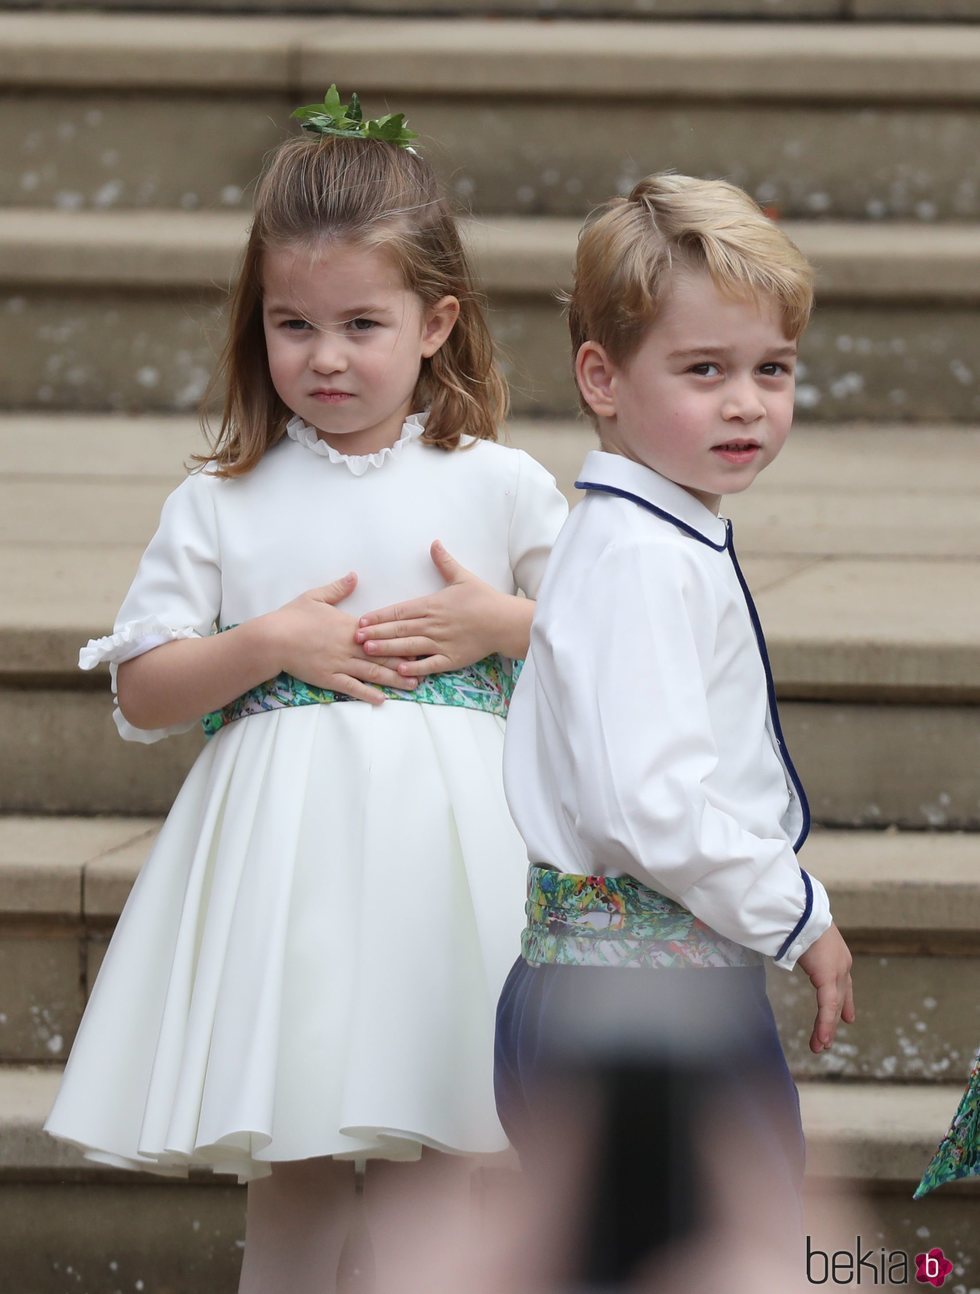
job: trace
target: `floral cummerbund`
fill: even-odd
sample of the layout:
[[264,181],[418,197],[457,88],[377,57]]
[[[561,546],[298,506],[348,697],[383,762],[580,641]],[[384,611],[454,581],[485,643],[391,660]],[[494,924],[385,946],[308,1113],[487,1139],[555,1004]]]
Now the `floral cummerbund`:
[[[388,699],[426,704],[460,707],[493,714],[505,718],[522,663],[496,653],[459,670],[422,677],[414,689],[401,690],[384,687],[378,688]],[[206,735],[210,737],[223,727],[246,716],[289,707],[347,702],[354,699],[346,694],[312,686],[285,672],[264,682],[223,707],[204,716],[202,723]]]
[[531,865],[528,876],[527,924],[522,939],[522,956],[530,965],[575,965],[648,968],[757,966],[763,963],[764,956],[717,933],[681,905],[629,876],[590,876],[566,874],[545,866]]

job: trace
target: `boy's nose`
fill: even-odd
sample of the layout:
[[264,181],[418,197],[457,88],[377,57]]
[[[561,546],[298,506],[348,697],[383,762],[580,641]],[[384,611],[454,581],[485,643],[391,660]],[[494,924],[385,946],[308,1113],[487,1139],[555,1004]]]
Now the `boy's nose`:
[[731,384],[726,391],[722,407],[722,416],[727,420],[736,420],[744,422],[755,422],[766,414],[765,406],[755,385],[751,380],[745,379]]

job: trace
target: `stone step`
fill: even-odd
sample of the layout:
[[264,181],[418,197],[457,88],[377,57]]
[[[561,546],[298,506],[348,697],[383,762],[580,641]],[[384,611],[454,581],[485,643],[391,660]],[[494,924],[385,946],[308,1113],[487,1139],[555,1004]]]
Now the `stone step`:
[[854,956],[853,978],[858,1018],[853,1025],[842,1024],[833,1050],[814,1057],[807,1047],[815,1014],[815,995],[802,971],[790,975],[771,967],[768,974],[769,990],[788,1059],[796,1079],[837,1077],[866,1080],[947,1081],[967,1068],[980,1036],[980,837],[968,834],[889,832],[815,831],[802,854],[804,866],[827,886],[836,922],[843,931]]
[[980,21],[980,11],[975,0],[851,0],[852,8],[849,15],[855,19],[874,20],[924,20],[938,22],[961,21]]
[[[581,216],[597,203],[654,168],[733,178],[774,209],[794,218],[964,220],[980,214],[980,161],[975,148],[980,96],[975,70],[980,49],[980,28],[963,23],[919,25],[841,22],[542,21],[508,16],[496,5],[494,18],[361,17],[0,13],[0,79],[8,88],[0,153],[0,205],[73,208],[221,208],[246,206],[264,153],[290,130],[290,108],[319,96],[331,81],[360,91],[370,114],[395,106],[408,113],[442,175],[464,201],[483,214]],[[729,17],[833,18],[839,0],[708,0]],[[690,0],[636,0],[636,5],[667,18],[697,14]],[[868,7],[864,17],[888,17],[888,4],[917,5],[919,0],[853,0]],[[978,17],[977,0],[946,0],[948,17]],[[921,0],[936,13],[943,0]]]
[[[787,700],[780,707],[784,731],[807,790],[814,822],[825,826],[878,828],[893,825],[916,829],[980,830],[980,799],[975,774],[980,758],[980,733],[976,705],[894,704]],[[166,812],[203,742],[193,731],[146,748],[121,742],[112,723],[107,691],[79,690],[73,678],[69,686],[39,685],[30,676],[0,690],[0,812],[28,813],[137,814]]]
[[[805,1222],[812,1249],[829,1255],[840,1252],[837,1285],[885,1286],[917,1289],[915,1255],[939,1246],[954,1265],[954,1291],[971,1294],[980,1286],[980,1257],[976,1237],[978,1179],[944,1187],[915,1202],[911,1193],[947,1128],[961,1096],[970,1060],[961,1065],[961,1080],[955,1085],[810,1083],[800,1084],[801,1108],[807,1137],[809,1186]],[[815,1253],[807,1284],[827,1284],[826,1261]],[[873,1250],[878,1271],[857,1268],[858,1240],[864,1253]],[[891,1279],[885,1274],[893,1260]],[[849,1270],[847,1254],[854,1258]]]
[[[113,1294],[133,1288],[147,1294],[233,1294],[242,1244],[244,1191],[222,1179],[176,1182],[94,1168],[44,1135],[41,1128],[58,1083],[58,1071],[6,1068],[0,1070],[0,1208],[9,1225],[5,1229],[5,1271],[12,1288],[36,1294],[60,1294],[80,1287],[87,1294]],[[980,1279],[975,1241],[976,1192],[969,1185],[949,1186],[914,1204],[909,1197],[948,1122],[962,1088],[954,1086],[811,1084],[802,1085],[801,1102],[808,1140],[810,1183],[806,1222],[813,1250],[855,1249],[855,1225],[861,1225],[863,1250],[906,1253],[913,1276],[915,1254],[938,1243],[956,1264],[963,1291]]]
[[[891,20],[965,21],[978,18],[975,0],[425,0],[424,14],[468,17],[510,15],[551,19],[579,17],[655,21],[667,19],[752,19],[789,20],[817,18],[840,21],[870,19]],[[329,15],[337,13],[336,0],[197,0],[66,0],[5,0],[5,9],[76,10],[139,13],[165,11],[178,14],[193,8],[194,12]],[[392,0],[344,0],[344,11],[354,14],[405,17],[405,4]]]
[[[949,1082],[968,1063],[980,1037],[980,1003],[976,991],[980,960],[980,836],[953,833],[816,831],[805,849],[805,866],[827,885],[836,919],[855,954],[854,980],[859,1016],[855,1026],[844,1026],[832,1052],[814,1058],[806,1048],[814,1015],[813,994],[803,973],[770,972],[770,990],[790,1064],[798,1077]],[[0,1062],[57,1062],[67,1057],[81,1013],[122,906],[160,825],[154,818],[54,818],[17,816],[0,819],[0,983],[5,984],[0,1005]]]
[[[750,494],[730,501],[738,542],[765,623],[790,746],[810,794],[815,820],[831,825],[980,826],[980,798],[974,774],[979,758],[980,558],[974,512],[980,473],[980,431],[963,427],[806,427]],[[81,675],[76,668],[78,646],[108,631],[167,492],[177,483],[196,436],[190,419],[46,418],[24,414],[0,418],[0,552],[0,806],[5,812],[158,813],[167,809],[200,742],[194,734],[138,749],[120,741],[111,722],[105,675]],[[516,423],[510,438],[542,459],[568,491],[593,436],[582,424]]]
[[[977,0],[424,0],[424,14],[468,17],[510,15],[551,19],[580,17],[653,21],[668,19],[752,19],[789,20],[819,18],[829,20],[911,20],[941,22],[978,20]],[[327,16],[337,13],[336,0],[196,0],[85,0],[4,0],[5,10],[38,9],[58,11],[159,12],[183,13],[192,8],[197,13],[321,14]],[[344,0],[345,12],[405,18],[405,4],[394,0]]]
[[[0,210],[0,348],[9,359],[3,401],[7,408],[164,411],[196,409],[204,393],[215,354],[220,348],[225,291],[244,241],[245,217],[237,212],[77,212]],[[785,227],[817,265],[819,306],[803,343],[798,392],[801,414],[813,420],[977,421],[980,410],[980,225],[934,226],[789,222]],[[571,413],[577,405],[569,365],[567,330],[554,296],[570,279],[577,228],[574,220],[514,217],[467,225],[477,272],[491,299],[491,319],[511,385],[516,414]]]
[[122,1290],[153,1294],[232,1294],[237,1287],[244,1233],[244,1190],[228,1178],[201,1174],[190,1182],[89,1166],[76,1151],[46,1136],[42,1129],[60,1078],[60,1070],[0,1066],[0,1215],[4,1220],[4,1267],[6,1287],[21,1294],[66,1294],[77,1289],[87,1294],[120,1294]]
[[[832,427],[800,424],[783,454],[745,495],[726,498],[725,511],[735,522],[739,552],[749,563],[781,692],[800,700],[847,694],[862,700],[980,701],[980,623],[976,618],[980,548],[974,504],[980,487],[980,428],[849,424]],[[206,448],[195,418],[50,415],[0,413],[0,568],[0,675],[29,675],[36,680],[86,679],[75,671],[79,642],[107,631],[168,493],[181,480],[189,456]],[[586,422],[514,421],[503,437],[546,464],[572,503],[580,497],[573,484],[586,453],[598,443]]]
[[4,985],[0,1007],[0,1061],[52,1062],[66,1059],[108,937],[160,824],[157,819],[29,818],[0,818],[0,980]]

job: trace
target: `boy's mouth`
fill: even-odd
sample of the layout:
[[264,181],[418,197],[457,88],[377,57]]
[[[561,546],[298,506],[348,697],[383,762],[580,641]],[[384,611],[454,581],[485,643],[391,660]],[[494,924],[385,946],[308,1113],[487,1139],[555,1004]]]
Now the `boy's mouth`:
[[712,452],[733,463],[743,463],[751,461],[759,451],[761,447],[759,443],[750,439],[734,439],[712,447]]

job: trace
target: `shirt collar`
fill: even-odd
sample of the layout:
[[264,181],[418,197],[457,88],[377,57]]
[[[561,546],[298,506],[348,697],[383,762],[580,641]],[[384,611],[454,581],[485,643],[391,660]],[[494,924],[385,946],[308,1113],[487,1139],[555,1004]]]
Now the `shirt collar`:
[[713,513],[682,487],[668,480],[652,469],[620,455],[594,449],[588,453],[575,484],[580,489],[611,493],[628,498],[652,510],[714,548],[723,549],[728,545],[729,522]]

